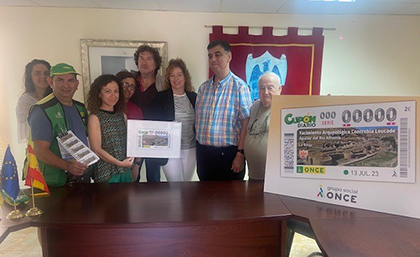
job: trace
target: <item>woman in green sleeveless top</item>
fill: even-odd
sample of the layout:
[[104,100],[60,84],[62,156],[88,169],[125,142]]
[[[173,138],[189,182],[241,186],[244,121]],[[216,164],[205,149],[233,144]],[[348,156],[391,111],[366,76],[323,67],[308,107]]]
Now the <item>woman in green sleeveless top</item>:
[[127,130],[125,110],[125,103],[121,82],[113,75],[101,75],[95,80],[91,86],[88,98],[88,109],[90,113],[88,121],[88,136],[91,149],[100,157],[95,170],[94,177],[94,182],[106,182],[110,183],[127,182],[132,182],[131,169],[133,164],[134,158],[127,158],[126,154]]

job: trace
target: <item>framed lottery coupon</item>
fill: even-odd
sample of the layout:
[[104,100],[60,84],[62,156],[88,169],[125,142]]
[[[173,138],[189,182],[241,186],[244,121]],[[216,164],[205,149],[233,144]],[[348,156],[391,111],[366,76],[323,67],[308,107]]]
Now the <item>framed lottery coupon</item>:
[[330,203],[420,218],[420,206],[415,199],[420,192],[418,163],[419,159],[418,145],[419,137],[419,97],[375,97],[313,96],[280,96],[273,99],[269,133],[265,187],[265,191]]
[[181,134],[181,128],[182,124],[179,122],[147,121],[139,120],[128,120],[127,125],[128,132],[127,137],[127,156],[134,157],[144,157],[167,158],[180,158]]

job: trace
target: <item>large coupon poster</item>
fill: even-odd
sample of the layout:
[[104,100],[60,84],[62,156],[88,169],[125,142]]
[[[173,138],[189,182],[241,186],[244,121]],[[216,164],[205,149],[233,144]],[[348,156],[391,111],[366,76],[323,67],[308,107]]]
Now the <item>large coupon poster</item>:
[[419,175],[416,165],[419,158],[416,154],[418,145],[418,98],[400,97],[328,97],[280,96],[273,99],[267,159],[265,191],[330,203],[355,207],[420,218],[420,206],[415,199],[420,190],[419,184],[416,180]]
[[281,125],[283,129],[281,135],[283,164],[281,168],[281,176],[286,177],[315,178],[347,180],[374,181],[415,183],[415,147],[411,145],[415,140],[415,100],[405,102],[392,102],[372,104],[346,105],[285,109],[281,110]]

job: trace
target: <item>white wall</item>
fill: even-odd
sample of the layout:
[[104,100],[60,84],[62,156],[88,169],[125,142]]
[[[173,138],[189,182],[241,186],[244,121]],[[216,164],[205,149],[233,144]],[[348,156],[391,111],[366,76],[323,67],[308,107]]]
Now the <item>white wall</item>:
[[[17,100],[23,89],[23,78],[24,66],[34,58],[46,59],[52,64],[67,62],[75,66],[76,70],[81,71],[80,39],[103,39],[167,41],[169,58],[181,57],[185,60],[193,78],[193,83],[196,88],[207,78],[208,69],[206,48],[211,30],[204,25],[238,25],[286,27],[290,26],[307,27],[334,27],[337,31],[324,31],[325,39],[321,88],[321,94],[348,95],[420,95],[419,81],[420,77],[420,16],[353,16],[233,14],[164,12],[60,8],[22,8],[0,7],[0,134],[1,148],[5,149],[10,144],[20,170],[23,162],[25,145],[17,143],[15,108]],[[76,94],[76,99],[83,101],[82,84]],[[260,34],[259,29],[250,29],[251,33]],[[285,34],[285,31],[275,31],[277,35]],[[235,33],[235,29],[228,29],[228,33]]]

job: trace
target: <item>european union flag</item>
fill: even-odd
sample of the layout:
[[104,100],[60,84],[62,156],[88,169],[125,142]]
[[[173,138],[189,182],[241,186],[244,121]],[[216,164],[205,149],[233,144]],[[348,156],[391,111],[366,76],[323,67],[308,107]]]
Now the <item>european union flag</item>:
[[4,192],[5,193],[13,199],[16,199],[18,195],[19,191],[19,184],[18,179],[17,168],[15,160],[10,150],[10,146],[8,146],[6,150],[6,151],[3,163],[1,175],[2,181],[2,188]]

